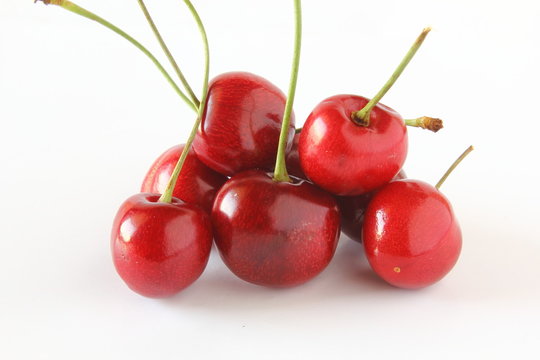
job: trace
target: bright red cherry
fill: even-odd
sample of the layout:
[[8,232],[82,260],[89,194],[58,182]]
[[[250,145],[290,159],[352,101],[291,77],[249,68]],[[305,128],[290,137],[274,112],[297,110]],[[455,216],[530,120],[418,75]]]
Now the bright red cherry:
[[368,206],[364,217],[363,234],[365,253],[372,268],[381,277],[389,283],[398,287],[413,289],[428,286],[440,280],[452,269],[460,254],[462,242],[461,231],[450,204],[446,197],[439,190],[440,186],[461,161],[474,149],[471,145],[457,159],[434,187],[421,181],[404,179],[391,182],[376,193]]
[[306,121],[302,129],[299,142],[299,152],[302,169],[309,179],[322,188],[334,194],[351,196],[367,193],[389,182],[400,170],[406,158],[408,142],[405,123],[397,112],[379,103],[371,111],[369,127],[359,125],[350,118],[352,113],[363,107],[370,101],[364,97],[352,95],[338,95],[329,98],[317,105]]
[[[342,232],[344,233],[352,239],[358,242],[362,242],[362,226],[365,212],[369,203],[377,191],[378,190],[373,191],[362,195],[352,196],[336,196],[340,211]],[[405,179],[407,174],[401,169],[400,172],[392,180]]]
[[313,278],[325,268],[333,257],[339,237],[339,212],[334,198],[306,181],[293,178],[291,183],[275,181],[271,174],[256,170],[250,170],[233,176],[218,192],[212,213],[215,240],[222,258],[231,271],[243,280],[260,285],[275,287],[288,287],[301,284]]
[[376,95],[370,100],[360,96],[350,95],[338,95],[328,98],[317,105],[308,118],[302,130],[299,143],[299,152],[302,169],[309,179],[316,184],[334,194],[348,196],[365,194],[389,182],[400,170],[406,158],[408,143],[406,125],[428,128],[436,132],[442,126],[440,120],[426,117],[404,121],[397,112],[379,102],[401,74],[420,46],[431,29],[426,27],[418,37],[390,78]]
[[185,203],[173,197],[171,203],[159,202],[160,194],[139,193],[129,198],[121,206],[114,221],[111,236],[111,247],[114,264],[119,275],[132,290],[144,296],[156,298],[172,296],[193,283],[202,273],[207,263],[212,243],[211,221],[208,215],[197,206]]
[[[230,176],[241,171],[255,168],[264,169],[272,169],[276,154],[286,99],[284,94],[274,85],[267,80],[259,76],[244,72],[233,72],[219,75],[210,82],[208,98],[201,125],[193,146],[198,158],[209,167],[220,173]],[[294,135],[294,117],[292,117],[289,128],[288,145],[289,149]]]
[[[199,205],[209,213],[211,210],[215,194],[227,179],[226,177],[212,170],[199,161],[199,160],[191,148],[185,161],[180,175],[173,190],[173,196],[186,202]],[[143,181],[141,192],[156,193],[162,194],[165,190],[177,162],[184,147],[184,143],[172,147],[159,156],[150,168]]]
[[370,203],[364,216],[363,235],[365,252],[368,260],[374,271],[387,282],[398,287],[412,289],[425,287],[439,281],[453,268],[460,254],[462,243],[461,231],[451,206],[446,197],[433,186],[418,180],[398,180],[390,183],[377,192]]

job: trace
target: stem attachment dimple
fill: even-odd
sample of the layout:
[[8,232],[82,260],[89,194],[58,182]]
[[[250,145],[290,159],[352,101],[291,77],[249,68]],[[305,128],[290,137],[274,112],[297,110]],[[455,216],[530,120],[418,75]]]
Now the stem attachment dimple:
[[202,120],[203,115],[208,95],[209,69],[209,63],[210,55],[207,35],[201,19],[193,5],[189,0],[184,0],[184,2],[190,11],[196,22],[203,41],[205,62],[205,70],[203,82],[201,101],[198,110],[198,115],[179,159],[175,167],[165,190],[158,200],[161,202],[171,203],[173,192],[177,181],[188,154],[190,150],[198,129]]
[[291,114],[294,101],[298,75],[301,48],[302,28],[301,0],[294,0],[295,20],[295,31],[294,50],[292,66],[288,93],[285,107],[279,141],[273,180],[281,182],[289,182],[291,181],[286,168],[286,150]]
[[165,69],[153,54],[139,42],[122,30],[116,26],[95,14],[81,7],[70,1],[60,0],[37,0],[42,2],[46,5],[57,5],[76,14],[97,22],[111,30],[130,42],[147,56],[154,64],[181,98],[193,111],[198,112],[197,106],[184,94]]
[[351,116],[352,121],[361,126],[369,126],[370,120],[370,114],[372,110],[397,80],[414,56],[431,30],[431,27],[425,27],[421,33],[415,41],[390,78],[374,97],[360,110],[352,113]]
[[404,120],[404,121],[407,126],[418,127],[435,132],[436,132],[443,128],[443,122],[441,119],[424,116],[414,119],[408,119]]
[[474,150],[474,147],[471,145],[459,156],[445,173],[435,186],[436,189],[439,189],[440,187],[445,181],[452,172],[459,164],[470,152]]

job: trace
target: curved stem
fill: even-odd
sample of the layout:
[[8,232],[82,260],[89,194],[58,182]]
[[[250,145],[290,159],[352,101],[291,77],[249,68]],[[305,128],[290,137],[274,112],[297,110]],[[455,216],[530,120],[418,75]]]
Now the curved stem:
[[295,16],[295,35],[294,50],[289,89],[285,107],[280,135],[275,167],[273,180],[277,181],[286,182],[291,182],[286,167],[286,150],[290,121],[295,95],[298,73],[300,56],[302,32],[302,25],[301,4],[300,0],[294,0]]
[[91,12],[69,1],[61,0],[38,0],[47,5],[51,4],[59,6],[74,13],[89,19],[95,21],[111,30],[126,39],[146,55],[152,61],[176,92],[191,109],[196,112],[198,111],[197,107],[191,101],[180,89],[161,64],[152,53],[136,40],[122,30],[111,23]]
[[359,125],[364,126],[369,126],[371,111],[393,85],[397,80],[416,53],[420,46],[421,46],[427,35],[431,31],[431,27],[426,27],[415,41],[390,78],[379,91],[361,110],[354,112],[351,116],[353,121]]
[[192,4],[190,0],[184,0],[184,2],[190,11],[193,17],[196,22],[203,41],[205,62],[204,72],[203,86],[200,106],[199,107],[199,114],[203,112],[206,99],[208,93],[209,71],[209,61],[210,57],[208,40],[206,31],[201,19],[198,13]]
[[443,128],[443,121],[440,119],[425,116],[414,119],[405,119],[404,121],[407,126],[415,127],[419,127],[434,132],[438,132],[439,130]]
[[436,189],[439,189],[441,186],[452,172],[459,164],[470,152],[474,150],[474,147],[471,145],[461,154],[445,173],[435,186]]
[[198,115],[179,159],[174,169],[171,177],[164,192],[160,197],[159,202],[171,203],[173,191],[184,163],[190,150],[203,116],[208,93],[209,69],[209,65],[210,57],[208,41],[206,31],[202,22],[197,12],[189,0],[184,0],[196,22],[202,38],[204,46],[205,68],[202,90],[201,102],[198,109]]
[[154,22],[143,0],[137,0],[143,13],[152,30],[160,45],[163,51],[167,57],[170,63],[184,87],[190,98],[196,107],[199,107],[200,101],[194,93],[191,87],[181,71],[179,66],[175,60],[163,39]]

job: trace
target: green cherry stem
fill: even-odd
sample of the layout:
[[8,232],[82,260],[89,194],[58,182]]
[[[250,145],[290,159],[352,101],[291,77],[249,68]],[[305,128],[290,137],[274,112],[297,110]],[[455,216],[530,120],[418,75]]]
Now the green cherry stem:
[[441,119],[424,116],[414,119],[408,119],[404,120],[405,124],[408,126],[414,127],[418,127],[435,132],[436,132],[443,128],[443,122]]
[[302,33],[302,25],[301,2],[300,0],[294,0],[295,18],[295,31],[294,50],[292,66],[288,94],[285,107],[280,135],[276,161],[273,180],[277,181],[284,182],[289,182],[291,181],[286,168],[286,150],[290,121],[295,94],[298,75]]
[[471,145],[459,156],[445,173],[435,186],[436,190],[437,188],[438,190],[448,177],[459,164],[470,152],[474,150],[474,147]]
[[370,120],[370,114],[372,110],[397,80],[414,56],[431,30],[431,27],[426,27],[418,37],[390,78],[373,98],[360,110],[352,113],[351,118],[357,124],[361,126],[369,126]]
[[146,19],[159,43],[162,49],[176,73],[179,79],[183,85],[191,100],[197,108],[198,106],[199,108],[200,102],[180,69],[180,68],[170,51],[161,35],[150,14],[143,0],[138,0],[139,5]]
[[91,12],[81,7],[70,1],[62,0],[36,0],[34,2],[41,1],[46,5],[56,5],[74,13],[89,19],[95,21],[111,30],[126,39],[146,55],[152,61],[176,92],[182,99],[193,111],[198,112],[197,106],[184,94],[165,69],[153,54],[135,39],[122,30],[111,23]]
[[188,0],[183,0],[189,9],[196,22],[202,38],[204,46],[205,68],[204,78],[203,81],[201,101],[198,110],[198,115],[179,159],[175,167],[164,192],[160,197],[158,201],[169,203],[172,201],[172,196],[174,188],[191,147],[201,122],[206,104],[208,92],[209,72],[209,64],[210,56],[208,40],[205,28],[200,17],[190,1]]

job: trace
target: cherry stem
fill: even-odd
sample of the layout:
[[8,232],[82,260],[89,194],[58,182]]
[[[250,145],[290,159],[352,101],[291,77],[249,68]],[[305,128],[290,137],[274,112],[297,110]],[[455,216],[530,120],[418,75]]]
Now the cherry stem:
[[433,132],[437,132],[441,129],[443,128],[443,122],[441,119],[424,116],[414,119],[408,119],[404,120],[405,124],[408,126],[415,127],[419,127]]
[[165,69],[152,53],[135,39],[122,30],[111,23],[91,12],[69,1],[61,0],[35,0],[35,2],[40,1],[47,5],[56,5],[84,17],[97,22],[123,37],[145,54],[154,64],[181,98],[193,111],[198,112],[197,106],[184,94]]
[[189,0],[184,0],[184,2],[190,11],[197,24],[200,33],[203,41],[204,47],[205,66],[201,100],[198,110],[198,115],[179,159],[175,167],[165,190],[158,200],[161,202],[171,203],[172,199],[172,195],[177,181],[188,154],[191,148],[194,139],[201,122],[206,104],[208,91],[210,55],[207,34],[201,19],[195,8]]
[[295,20],[295,30],[294,49],[292,66],[288,93],[283,118],[279,141],[273,180],[277,181],[284,182],[289,182],[291,181],[286,168],[286,152],[291,114],[294,101],[298,75],[300,56],[302,32],[302,25],[301,0],[294,0]]
[[474,147],[471,145],[459,156],[445,173],[435,186],[436,190],[437,188],[438,190],[448,177],[459,164],[470,152],[474,150]]
[[159,43],[163,51],[167,57],[171,65],[175,71],[179,79],[183,85],[191,100],[197,108],[200,106],[200,101],[194,93],[191,87],[181,71],[179,66],[174,58],[171,53],[162,37],[149,12],[143,0],[138,0],[141,9],[146,19]]
[[361,126],[369,126],[370,120],[370,114],[372,110],[394,84],[412,59],[422,44],[431,29],[430,27],[425,27],[422,31],[401,62],[389,79],[374,97],[360,110],[352,113],[351,116],[352,120],[357,124]]

